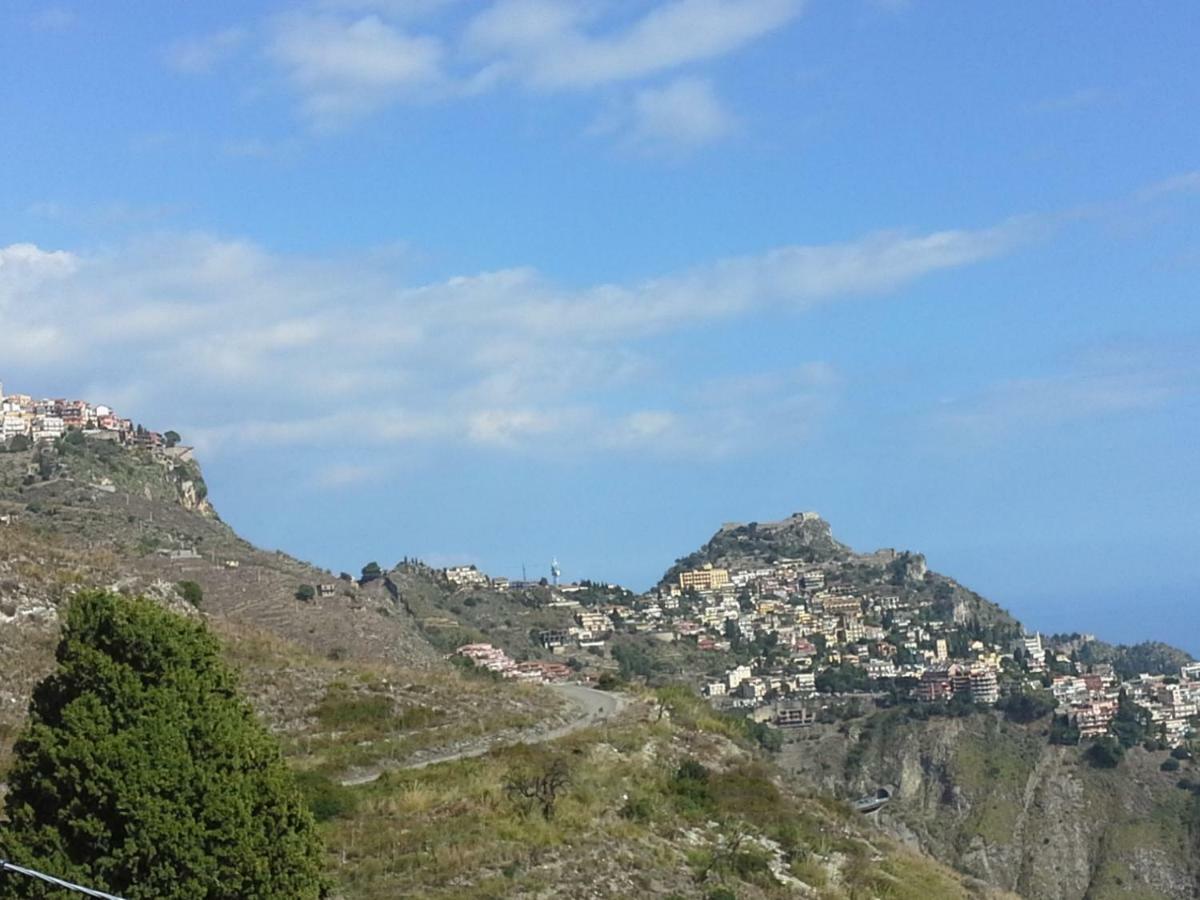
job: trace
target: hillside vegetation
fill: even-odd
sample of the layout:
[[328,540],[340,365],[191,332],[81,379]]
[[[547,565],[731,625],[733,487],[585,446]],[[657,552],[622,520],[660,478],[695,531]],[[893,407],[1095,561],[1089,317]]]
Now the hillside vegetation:
[[[641,701],[608,725],[581,731],[552,745],[507,747],[480,758],[387,775],[375,783],[344,792],[338,812],[331,809],[324,828],[333,870],[346,896],[383,899],[398,896],[464,897],[617,898],[636,896],[691,898],[761,898],[795,896],[839,898],[950,898],[999,895],[864,827],[842,803],[786,788],[774,767],[744,744],[738,725],[716,716],[686,690],[666,689]],[[556,786],[539,794],[538,783],[549,778]]]

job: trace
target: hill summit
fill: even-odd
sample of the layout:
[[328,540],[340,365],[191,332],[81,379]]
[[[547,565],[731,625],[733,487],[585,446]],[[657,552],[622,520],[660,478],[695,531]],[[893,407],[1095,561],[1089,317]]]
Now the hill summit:
[[838,583],[852,588],[883,587],[917,598],[923,595],[930,599],[937,614],[956,622],[1017,628],[1021,625],[1011,614],[945,575],[929,570],[924,554],[885,548],[862,554],[834,538],[831,524],[814,511],[798,512],[778,522],[725,523],[701,548],[677,560],[666,572],[659,584],[665,586],[677,583],[681,574],[707,566],[735,573],[780,566],[810,570],[828,584]]

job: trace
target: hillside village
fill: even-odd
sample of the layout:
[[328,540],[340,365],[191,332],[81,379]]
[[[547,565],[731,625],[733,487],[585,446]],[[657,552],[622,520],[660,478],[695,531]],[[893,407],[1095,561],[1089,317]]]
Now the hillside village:
[[76,399],[37,399],[25,394],[6,394],[0,381],[0,441],[7,446],[18,446],[55,441],[73,431],[102,440],[110,440],[122,445],[161,452],[174,451],[175,455],[185,455],[186,448],[177,448],[179,436],[172,432],[162,433],[151,431],[120,415],[109,406]]
[[[841,555],[819,561],[782,558],[726,568],[708,563],[680,570],[650,591],[636,596],[613,584],[599,589],[591,583],[551,585],[547,605],[571,612],[574,625],[538,632],[537,639],[550,654],[586,663],[622,655],[621,638],[638,634],[665,645],[687,645],[698,653],[736,660],[716,677],[697,677],[695,685],[716,708],[740,711],[780,729],[794,729],[829,720],[848,704],[913,703],[932,715],[1007,704],[1027,695],[1055,704],[1055,741],[1069,744],[1110,734],[1122,709],[1142,722],[1141,732],[1176,747],[1195,731],[1200,711],[1200,663],[1192,663],[1171,674],[1140,673],[1122,678],[1111,663],[1090,661],[1095,640],[1089,635],[1050,639],[1027,633],[1003,613],[985,622],[948,603],[950,588],[933,580],[920,556],[884,550],[867,557]],[[497,646],[472,644],[458,652],[508,677],[532,677],[535,664],[517,662]],[[442,575],[454,589],[526,590],[530,585],[489,578],[472,566],[444,569]],[[811,511],[793,518],[826,531],[829,526]]]

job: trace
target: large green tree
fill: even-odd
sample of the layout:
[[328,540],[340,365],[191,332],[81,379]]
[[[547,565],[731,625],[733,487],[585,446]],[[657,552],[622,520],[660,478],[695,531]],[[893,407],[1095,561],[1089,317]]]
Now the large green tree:
[[[200,623],[171,613],[149,601],[92,591],[73,599],[57,652],[58,668],[36,688],[27,726],[18,742],[5,805],[8,823],[0,825],[0,857],[135,900],[154,898],[292,900],[322,896],[321,849],[313,821],[298,793],[275,742],[256,721],[231,672],[219,658],[217,642]],[[41,883],[0,874],[0,898],[60,897]]]

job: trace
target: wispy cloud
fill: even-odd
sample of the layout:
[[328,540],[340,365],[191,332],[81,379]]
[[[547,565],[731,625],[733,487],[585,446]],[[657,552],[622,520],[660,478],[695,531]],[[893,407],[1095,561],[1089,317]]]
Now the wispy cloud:
[[33,27],[38,30],[49,31],[60,31],[73,28],[79,24],[80,19],[79,15],[75,10],[62,6],[47,6],[32,16],[30,21]]
[[208,35],[177,41],[166,49],[164,56],[167,63],[177,71],[190,74],[198,74],[208,72],[239,49],[250,36],[247,29],[240,27],[232,27]]
[[1098,107],[1116,100],[1118,95],[1110,90],[1097,87],[1086,87],[1055,95],[1044,97],[1027,105],[1029,111],[1039,113],[1059,113]]
[[[697,395],[682,389],[642,342],[655,335],[733,321],[766,310],[804,311],[818,305],[892,291],[934,272],[968,266],[1009,251],[1029,236],[1029,228],[1016,221],[980,231],[875,234],[845,244],[781,247],[756,255],[731,258],[639,283],[564,288],[533,269],[498,270],[413,286],[398,282],[391,264],[370,253],[341,261],[279,256],[249,242],[192,234],[141,239],[101,254],[53,253],[25,243],[0,250],[0,358],[30,376],[44,370],[82,382],[120,357],[125,375],[109,385],[113,391],[143,398],[144,414],[167,415],[210,448],[239,444],[395,446],[423,443],[569,455],[602,451],[713,455],[734,452],[764,427],[737,410],[750,392],[781,433],[803,440],[839,391],[836,373],[821,363],[730,386],[714,383]],[[176,408],[188,410],[186,423],[177,418]]]
[[1173,352],[1170,348],[1106,347],[1094,349],[1060,372],[1007,379],[994,384],[970,397],[945,400],[935,416],[946,432],[971,442],[993,442],[1038,429],[1056,428],[1087,420],[1158,410],[1179,399],[1200,392],[1200,366],[1194,362],[1194,353]]
[[724,138],[735,130],[736,122],[717,96],[711,83],[705,79],[683,76],[664,86],[637,90],[628,100],[613,105],[598,118],[591,130],[592,134],[615,135],[624,146],[635,151],[653,153],[668,153],[695,148]]
[[1144,188],[1137,193],[1136,199],[1145,202],[1152,201],[1179,194],[1200,193],[1200,169],[1175,176],[1159,181]]
[[223,155],[232,159],[276,161],[293,157],[300,147],[295,140],[274,141],[255,137],[238,139],[228,139],[220,143],[220,150]]
[[294,13],[279,18],[268,53],[285,71],[294,88],[301,94],[303,112],[312,123],[321,128],[336,127],[399,99],[423,100],[443,82],[442,66],[444,51],[441,41],[434,36],[409,34],[374,15],[348,20],[325,14]]
[[729,54],[796,18],[803,5],[797,0],[677,0],[659,4],[630,25],[607,27],[589,4],[563,4],[552,0],[501,0],[476,16],[466,30],[465,44],[497,78],[513,78],[535,88],[548,90],[577,89],[642,78]]
[[387,472],[382,466],[351,463],[339,463],[324,467],[317,472],[312,480],[313,485],[319,489],[335,491],[353,487],[357,487],[380,480]]
[[[317,130],[338,129],[394,104],[454,101],[509,87],[537,94],[626,91],[619,105],[627,122],[621,135],[638,143],[659,143],[672,127],[676,144],[701,144],[729,134],[732,119],[717,100],[711,84],[691,71],[667,85],[646,83],[730,55],[796,19],[803,9],[802,0],[658,0],[633,17],[618,4],[564,2],[560,0],[498,0],[472,8],[469,15],[439,16],[458,0],[316,0],[263,22],[264,54],[298,98],[302,117]],[[239,28],[178,42],[167,49],[166,58],[173,67],[186,72],[205,72],[241,45],[250,32]]]

